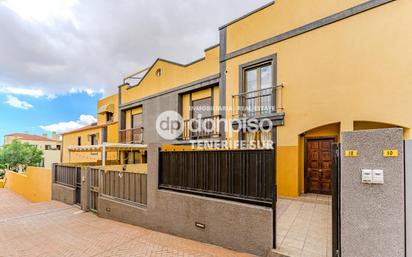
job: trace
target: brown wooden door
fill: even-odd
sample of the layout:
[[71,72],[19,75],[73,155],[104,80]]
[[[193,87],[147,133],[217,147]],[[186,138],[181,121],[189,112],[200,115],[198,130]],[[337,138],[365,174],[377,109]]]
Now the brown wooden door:
[[331,186],[332,153],[332,144],[334,143],[334,139],[311,139],[307,140],[306,147],[306,161],[305,184],[305,192],[308,193],[326,194],[330,195],[332,191]]

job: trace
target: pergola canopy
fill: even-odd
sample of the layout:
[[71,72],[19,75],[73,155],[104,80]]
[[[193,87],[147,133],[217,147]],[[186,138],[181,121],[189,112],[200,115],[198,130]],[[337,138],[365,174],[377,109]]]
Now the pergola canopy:
[[69,146],[68,150],[72,152],[99,152],[103,151],[110,152],[124,151],[141,150],[145,150],[147,147],[147,145],[141,144],[132,144],[112,143],[102,143],[104,144],[97,145],[77,146]]

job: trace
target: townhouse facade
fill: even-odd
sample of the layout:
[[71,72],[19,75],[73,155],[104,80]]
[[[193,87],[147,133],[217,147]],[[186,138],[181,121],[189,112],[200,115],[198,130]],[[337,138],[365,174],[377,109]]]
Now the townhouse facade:
[[[412,77],[408,69],[412,63],[408,47],[412,41],[410,29],[412,2],[407,0],[294,1],[280,0],[268,4],[219,28],[219,43],[204,50],[204,57],[187,64],[182,64],[159,58],[147,69],[127,77],[118,88],[118,93],[98,102],[98,123],[94,126],[63,134],[63,162],[88,163],[82,154],[103,149],[102,153],[93,153],[95,163],[111,161],[115,164],[147,163],[145,185],[147,194],[141,200],[146,206],[133,209],[105,197],[108,193],[103,188],[99,200],[99,215],[183,236],[261,255],[268,249],[276,246],[276,200],[278,196],[297,197],[306,193],[330,195],[338,189],[333,183],[334,145],[341,143],[341,133],[375,129],[402,128],[403,139],[411,139],[412,118],[403,111],[411,108],[410,100]],[[182,116],[182,131],[177,138],[166,139],[156,131],[159,114],[172,110]],[[197,143],[226,141],[233,153],[217,149],[192,148]],[[243,121],[271,121],[271,129],[251,130],[247,125],[236,131]],[[262,154],[252,151],[251,142],[271,141],[273,149]],[[199,117],[214,129],[194,132],[190,130],[190,122]],[[90,146],[89,142],[78,144],[76,140],[99,132],[97,147]],[[111,116],[114,122],[110,130],[107,123]],[[112,147],[113,152],[103,153],[106,147]],[[242,147],[231,142],[246,141]],[[108,183],[105,174],[100,182]],[[191,184],[196,190],[188,189],[187,183]],[[247,202],[241,205],[230,200]],[[230,201],[211,200],[213,197]],[[270,180],[271,186],[262,183]],[[184,152],[194,152],[189,157]],[[173,190],[184,194],[172,194]],[[202,153],[211,151],[210,156]],[[228,121],[224,126],[222,120]]]
[[[330,144],[339,142],[339,132],[366,129],[397,127],[404,128],[406,138],[410,138],[411,117],[392,110],[408,109],[411,78],[405,68],[412,61],[404,56],[406,45],[411,39],[404,30],[409,19],[407,12],[412,7],[408,1],[313,1],[307,2],[285,1],[272,2],[263,7],[219,28],[220,43],[207,49],[203,58],[185,65],[158,58],[137,84],[124,84],[119,87],[119,130],[131,129],[133,113],[137,112],[144,127],[143,142],[148,143],[183,144],[201,138],[197,135],[183,135],[179,142],[163,140],[155,131],[156,116],[164,111],[173,110],[179,112],[185,121],[195,116],[190,107],[205,105],[215,107],[204,116],[214,119],[229,119],[240,117],[270,118],[276,126],[270,135],[263,133],[230,133],[220,128],[206,137],[231,140],[246,139],[272,138],[276,145],[276,170],[279,196],[297,196],[306,192],[331,194],[331,159]],[[237,109],[238,105],[270,107],[259,111],[242,112]],[[382,50],[383,45],[390,42],[391,46]]]
[[[399,127],[405,128],[405,139],[410,137],[411,118],[393,110],[409,109],[410,77],[406,69],[412,61],[402,55],[409,38],[402,30],[408,22],[406,11],[410,6],[406,0],[389,1],[319,1],[308,3],[281,1],[271,3],[219,28],[220,43],[206,49],[204,57],[186,65],[158,58],[137,84],[126,83],[119,85],[119,93],[98,102],[98,121],[95,125],[63,134],[63,162],[92,162],[101,159],[100,154],[72,154],[70,161],[67,148],[71,145],[92,145],[91,141],[121,143],[159,143],[177,145],[190,144],[189,140],[206,139],[220,139],[227,140],[272,138],[276,145],[278,194],[285,196],[297,196],[306,192],[330,194],[330,144],[339,141],[339,132],[365,129]],[[165,140],[158,135],[155,128],[157,116],[164,111],[171,110],[180,112],[185,122],[197,115],[191,110],[196,106],[208,106],[212,108],[203,116],[215,120],[245,117],[270,118],[276,126],[271,133],[231,133],[220,127],[208,135],[189,135],[186,128],[179,140]],[[258,107],[254,112],[238,110],[240,105]],[[381,48],[385,37],[394,47]],[[109,159],[129,159],[129,156],[116,157],[112,154]],[[396,21],[386,23],[391,18]]]

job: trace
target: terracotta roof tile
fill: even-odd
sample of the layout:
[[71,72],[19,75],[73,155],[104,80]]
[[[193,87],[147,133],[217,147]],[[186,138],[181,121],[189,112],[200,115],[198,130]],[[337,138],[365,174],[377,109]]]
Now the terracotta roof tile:
[[78,132],[86,130],[99,128],[108,126],[106,124],[98,125],[96,124],[98,123],[94,123],[80,128],[78,129],[73,130],[60,134],[63,135],[69,134],[71,133]]
[[42,136],[26,134],[22,133],[15,133],[6,135],[4,136],[8,136],[15,137],[21,140],[39,141],[43,141],[58,142],[62,142],[59,140],[57,140]]

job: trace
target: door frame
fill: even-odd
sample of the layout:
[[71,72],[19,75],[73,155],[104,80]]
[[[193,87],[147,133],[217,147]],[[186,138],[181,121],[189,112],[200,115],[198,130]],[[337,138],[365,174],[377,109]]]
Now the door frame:
[[341,146],[339,143],[335,143],[332,147],[333,154],[332,169],[332,229],[332,256],[337,257],[341,257],[341,211],[340,207],[341,203]]
[[[307,145],[308,141],[315,140],[333,140],[335,144],[338,143],[337,140],[337,136],[310,136],[306,137],[305,135],[304,140],[304,150],[303,148],[304,156],[304,170],[303,174],[304,178],[304,193],[307,193],[308,191],[307,180],[307,162],[308,156]],[[334,156],[332,150],[333,152],[333,148],[331,148],[331,159]]]

